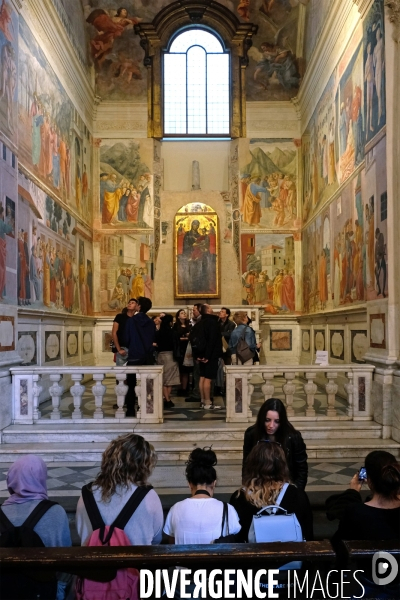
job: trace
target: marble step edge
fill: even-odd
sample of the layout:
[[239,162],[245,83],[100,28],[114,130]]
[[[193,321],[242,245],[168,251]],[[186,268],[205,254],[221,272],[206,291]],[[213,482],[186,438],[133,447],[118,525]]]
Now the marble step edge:
[[[62,443],[83,442],[90,443],[97,442],[103,442],[108,443],[119,435],[127,432],[122,431],[110,432],[79,432],[74,431],[66,432],[42,432],[7,432],[2,434],[2,443],[7,444],[35,443],[56,442]],[[216,443],[224,441],[236,442],[243,443],[243,432],[235,432],[221,431],[213,432],[209,430],[205,432],[193,432],[187,431],[178,433],[174,432],[156,433],[144,432],[145,439],[153,444],[157,443],[172,442],[177,439],[182,442],[193,442],[212,441]],[[303,439],[308,443],[313,440],[323,440],[332,439],[333,435],[338,440],[348,437],[350,431],[341,431],[323,430],[325,431],[303,432]],[[353,440],[360,439],[381,439],[381,430],[373,430],[359,429],[351,432]]]

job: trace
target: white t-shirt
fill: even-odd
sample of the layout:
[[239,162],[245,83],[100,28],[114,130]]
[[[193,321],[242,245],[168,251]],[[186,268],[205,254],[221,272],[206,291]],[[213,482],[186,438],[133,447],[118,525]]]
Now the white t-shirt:
[[[221,536],[221,532],[223,512],[223,502],[213,498],[198,498],[195,497],[186,499],[175,504],[168,513],[164,527],[164,533],[175,538],[175,544],[209,544]],[[232,506],[228,504],[228,512],[229,534],[234,534],[239,532],[241,528],[237,512]],[[223,535],[227,535],[228,531],[225,523]]]

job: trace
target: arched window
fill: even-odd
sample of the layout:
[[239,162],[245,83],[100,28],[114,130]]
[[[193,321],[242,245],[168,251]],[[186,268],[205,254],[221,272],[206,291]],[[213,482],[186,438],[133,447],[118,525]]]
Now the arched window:
[[222,136],[226,137],[230,135],[230,57],[215,34],[203,29],[197,28],[182,31],[173,39],[168,50],[164,54],[163,74],[164,98],[164,136]]

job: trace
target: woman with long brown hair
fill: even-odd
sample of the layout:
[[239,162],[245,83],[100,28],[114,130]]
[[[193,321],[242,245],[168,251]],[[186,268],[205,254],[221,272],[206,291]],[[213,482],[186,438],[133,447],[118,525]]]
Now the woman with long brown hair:
[[[134,434],[127,434],[120,436],[112,441],[106,449],[102,457],[101,469],[95,480],[89,485],[105,525],[111,525],[139,486],[145,486],[157,462],[157,456],[153,446],[148,443],[142,436]],[[163,512],[160,499],[154,490],[150,489],[126,525],[124,529],[126,535],[133,545],[147,545],[160,543],[162,536]],[[91,523],[82,496],[78,502],[76,516],[76,527],[81,540],[81,544],[85,545],[93,531]]]
[[241,488],[231,496],[230,503],[237,511],[242,528],[240,534],[242,541],[248,542],[248,534],[253,517],[261,508],[276,504],[279,495],[284,485],[288,484],[280,503],[281,507],[289,513],[295,514],[301,526],[303,537],[307,540],[313,539],[312,513],[308,498],[305,492],[290,483],[290,475],[284,451],[280,443],[267,440],[260,440],[251,451],[244,465],[243,484]]

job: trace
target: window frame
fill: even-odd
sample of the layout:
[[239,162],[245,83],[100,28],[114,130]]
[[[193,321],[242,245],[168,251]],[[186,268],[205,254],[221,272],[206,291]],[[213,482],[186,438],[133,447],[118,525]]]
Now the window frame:
[[[217,31],[206,26],[192,24],[182,27],[175,32],[168,41],[167,47],[161,50],[161,70],[162,92],[162,117],[163,139],[213,139],[220,139],[224,140],[231,139],[232,121],[232,63],[231,50],[226,45]],[[229,102],[228,112],[229,128],[228,132],[218,134],[214,133],[208,133],[200,134],[187,132],[188,126],[188,91],[187,76],[188,70],[187,59],[190,48],[197,46],[203,48],[200,44],[194,42],[186,51],[186,133],[166,133],[165,128],[165,76],[164,61],[165,55],[170,53],[170,49],[174,41],[183,33],[192,30],[202,30],[207,32],[216,37],[222,47],[222,53],[209,52],[204,48],[206,54],[216,54],[227,55],[229,63],[228,68]],[[206,129],[208,128],[207,113],[208,106],[207,97],[207,58],[206,59],[206,75],[205,90],[206,99],[205,103],[206,113]],[[183,52],[175,54],[185,54]]]

